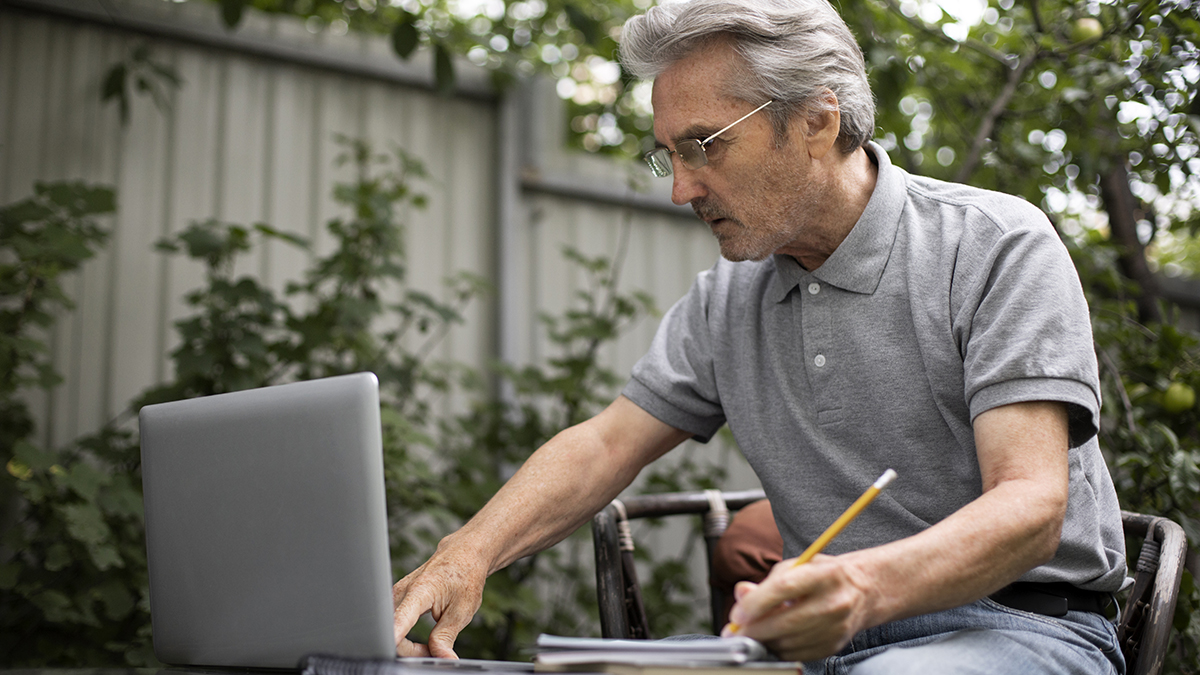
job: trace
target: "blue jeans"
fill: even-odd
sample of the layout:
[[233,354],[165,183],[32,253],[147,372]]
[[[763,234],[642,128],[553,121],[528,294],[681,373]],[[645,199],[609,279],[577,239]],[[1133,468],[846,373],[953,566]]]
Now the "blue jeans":
[[1089,612],[1071,612],[1059,618],[1011,609],[987,598],[962,607],[893,622],[862,631],[836,656],[804,664],[804,675],[940,675],[945,674],[1028,675],[1035,674],[1124,675],[1125,663],[1117,643],[1113,624],[1101,615]]

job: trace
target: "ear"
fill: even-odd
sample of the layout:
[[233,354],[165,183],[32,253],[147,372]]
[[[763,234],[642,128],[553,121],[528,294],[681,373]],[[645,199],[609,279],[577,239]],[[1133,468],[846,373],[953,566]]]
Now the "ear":
[[810,156],[814,159],[821,159],[833,148],[840,131],[840,112],[836,95],[831,91],[827,89],[819,96],[820,102],[819,109],[808,117],[805,121],[806,142]]

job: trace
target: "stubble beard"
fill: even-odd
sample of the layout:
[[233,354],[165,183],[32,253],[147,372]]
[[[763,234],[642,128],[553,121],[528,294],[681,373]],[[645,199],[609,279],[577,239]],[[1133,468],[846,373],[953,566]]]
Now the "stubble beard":
[[[758,213],[762,209],[756,208],[749,215],[753,222],[762,223],[757,227],[748,227],[742,219],[733,216],[728,208],[709,197],[692,203],[693,210],[699,218],[710,224],[711,231],[718,242],[722,256],[731,262],[762,261],[792,241],[794,235],[778,226],[784,221],[781,214]],[[712,222],[718,219],[723,220],[718,225]]]
[[[797,240],[819,210],[822,191],[813,185],[810,176],[798,159],[777,148],[766,156],[756,179],[741,183],[739,190],[745,197],[735,210],[711,194],[693,201],[692,207],[697,216],[708,223],[719,244],[722,256],[733,262],[763,260]],[[722,223],[713,224],[714,219],[724,219]]]

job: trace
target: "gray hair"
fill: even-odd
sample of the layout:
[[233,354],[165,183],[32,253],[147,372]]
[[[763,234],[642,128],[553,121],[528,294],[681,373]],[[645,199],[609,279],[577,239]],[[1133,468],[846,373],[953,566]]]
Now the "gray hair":
[[797,114],[807,115],[834,108],[824,96],[826,89],[836,95],[840,119],[839,144],[846,154],[866,143],[873,136],[875,106],[866,75],[862,52],[845,22],[827,0],[692,0],[653,7],[624,24],[620,49],[621,61],[628,72],[641,79],[652,79],[695,50],[722,38],[729,38],[745,64],[724,86],[730,95],[756,104],[769,99],[776,102],[764,111],[770,117],[778,140],[786,137],[789,120]]

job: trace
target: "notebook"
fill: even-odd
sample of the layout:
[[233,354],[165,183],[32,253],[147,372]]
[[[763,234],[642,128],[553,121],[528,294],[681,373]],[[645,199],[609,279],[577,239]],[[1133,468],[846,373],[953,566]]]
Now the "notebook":
[[377,381],[371,372],[146,406],[139,413],[153,645],[157,658],[170,665],[296,669],[305,654],[320,653],[363,659],[394,659],[390,566]]

